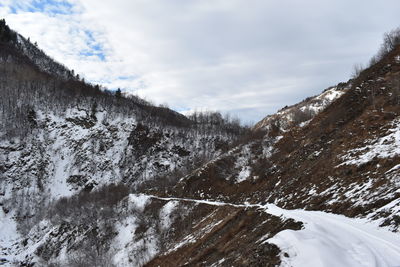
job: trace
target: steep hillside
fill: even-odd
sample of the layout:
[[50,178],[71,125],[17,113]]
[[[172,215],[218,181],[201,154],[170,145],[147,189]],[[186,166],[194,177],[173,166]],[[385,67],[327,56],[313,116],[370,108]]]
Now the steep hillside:
[[[400,254],[398,234],[389,235],[386,231],[374,233],[376,225],[398,233],[400,225],[400,127],[400,45],[376,63],[364,71],[355,79],[345,84],[329,89],[319,96],[307,100],[265,118],[255,126],[253,135],[247,141],[210,162],[180,180],[170,194],[183,198],[216,200],[241,205],[255,206],[270,203],[289,209],[297,208],[337,213],[352,217],[364,218],[364,221],[346,221],[340,217],[302,211],[279,211],[270,213],[300,220],[308,224],[298,234],[284,231],[269,241],[281,249],[281,264],[289,266],[311,266],[308,264],[330,264],[334,266],[360,266],[364,264],[375,266],[391,266],[399,260]],[[332,225],[336,229],[331,235],[329,225],[333,221],[342,226],[348,225],[342,229]],[[331,255],[331,251],[338,251],[345,247],[345,252],[337,252],[344,256],[339,259]],[[164,261],[174,259],[176,254],[171,253],[158,258]],[[326,105],[321,104],[322,108],[314,108],[319,99],[326,99]],[[298,110],[316,110],[307,117]],[[369,230],[361,231],[368,220],[371,225]],[[361,242],[370,246],[354,248],[355,244]],[[257,227],[258,223],[250,223],[253,227]],[[308,242],[309,237],[316,242]],[[257,243],[258,239],[254,238],[253,242]],[[178,253],[185,253],[184,249]]]
[[[190,197],[198,198],[204,195],[208,198],[236,201],[252,201],[273,202],[288,208],[304,208],[331,211],[352,216],[369,216],[375,219],[382,217],[382,225],[391,225],[393,230],[398,230],[399,178],[399,108],[400,48],[396,48],[378,63],[362,72],[351,84],[340,97],[306,124],[302,124],[269,132],[261,138],[257,138],[230,151],[181,181],[176,190],[186,197],[188,192]],[[271,117],[285,118],[290,108],[265,119],[259,123],[259,127],[269,121]]]
[[189,118],[163,107],[156,107],[136,97],[124,97],[79,80],[68,70],[50,59],[27,40],[0,23],[0,105],[0,230],[0,265],[21,266],[306,266],[328,263],[332,266],[391,266],[400,261],[399,213],[400,205],[400,47],[393,49],[354,79],[327,89],[320,94],[265,118],[248,131],[233,121],[225,121],[219,113],[197,114]]
[[[25,261],[19,255],[28,251],[27,259],[32,260],[32,254],[36,250],[10,248],[10,242],[22,240],[43,223],[48,210],[66,197],[72,198],[111,188],[115,185],[124,192],[130,192],[150,188],[161,190],[174,183],[181,176],[220,154],[246,130],[235,122],[225,120],[217,113],[205,114],[195,121],[167,108],[154,106],[139,98],[119,96],[96,85],[88,84],[74,77],[68,69],[55,62],[34,45],[2,23],[0,27],[0,69],[2,74],[0,78],[1,107],[0,120],[0,207],[1,229],[9,229],[0,235],[0,257],[6,261]],[[61,220],[52,222],[51,229],[64,226]],[[31,244],[27,240],[24,246]]]
[[273,115],[269,115],[256,124],[253,128],[255,130],[277,131],[279,132],[288,130],[293,127],[306,125],[309,121],[347,91],[352,86],[350,81],[346,83],[341,83],[336,86],[327,89],[319,95],[308,98],[299,103],[289,107],[285,107]]
[[21,35],[13,31],[9,27],[3,18],[0,22],[0,31],[2,47],[1,51],[2,57],[10,57],[10,51],[14,56],[20,54],[23,55],[32,62],[33,62],[35,66],[45,73],[53,75],[65,80],[70,79],[78,79],[74,76],[74,72],[68,69],[61,64],[55,61],[43,52],[36,44],[32,44],[29,40],[25,38]]

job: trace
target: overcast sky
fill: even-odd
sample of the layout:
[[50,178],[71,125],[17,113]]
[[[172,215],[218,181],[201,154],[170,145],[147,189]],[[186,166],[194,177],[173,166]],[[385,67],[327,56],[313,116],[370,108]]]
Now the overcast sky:
[[369,59],[379,48],[383,33],[400,26],[399,14],[400,0],[309,0],[305,1],[289,0],[280,1],[272,0],[48,0],[0,0],[0,14],[11,27],[38,44],[47,53],[91,82],[101,84],[111,89],[121,88],[159,104],[168,104],[170,108],[184,113],[193,110],[217,110],[237,116],[247,123],[256,122],[268,114],[274,113],[283,106],[293,104],[307,97],[320,93],[323,89],[349,79],[354,63],[367,63]]

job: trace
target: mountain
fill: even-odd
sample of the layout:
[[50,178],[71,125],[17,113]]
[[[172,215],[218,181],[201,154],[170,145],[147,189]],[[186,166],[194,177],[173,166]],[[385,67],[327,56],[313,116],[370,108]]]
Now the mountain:
[[279,132],[288,130],[295,126],[304,126],[314,117],[323,110],[334,101],[345,93],[350,88],[351,84],[350,82],[346,83],[341,83],[336,86],[329,88],[325,89],[321,94],[316,96],[307,98],[301,102],[289,107],[287,106],[283,108],[275,114],[267,116],[259,122],[254,126],[254,130],[258,130],[261,129],[269,131],[273,131],[275,130]]
[[400,207],[400,46],[396,46],[381,54],[371,66],[349,81],[326,89],[322,93],[266,117],[250,129],[243,128],[235,121],[226,120],[218,113],[198,113],[186,117],[167,108],[154,106],[139,98],[122,96],[80,80],[74,73],[55,61],[1,21],[0,26],[0,101],[2,109],[0,117],[0,265],[38,266],[318,266],[325,264],[332,266],[393,266],[400,261],[399,213]]
[[[69,70],[55,62],[37,47],[3,23],[3,32],[8,32],[11,37],[0,43],[1,94],[0,165],[0,203],[2,207],[2,217],[6,220],[6,224],[26,236],[33,226],[43,219],[41,214],[61,198],[74,196],[80,192],[116,187],[123,192],[147,187],[164,188],[175,181],[180,176],[210,159],[220,154],[246,130],[234,121],[225,121],[219,113],[197,114],[188,118],[167,108],[154,106],[137,97],[123,97],[80,80]],[[7,241],[8,235],[15,230],[4,232],[3,242]],[[8,252],[3,256],[8,259]]]

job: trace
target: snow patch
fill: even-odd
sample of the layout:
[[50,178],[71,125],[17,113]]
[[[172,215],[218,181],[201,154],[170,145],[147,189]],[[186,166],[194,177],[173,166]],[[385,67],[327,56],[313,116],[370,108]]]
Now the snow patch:
[[142,194],[130,194],[129,197],[130,207],[135,210],[142,212],[147,204],[150,202],[151,198],[151,196]]
[[3,258],[9,260],[7,261],[11,261],[14,259],[9,256],[6,249],[9,249],[20,237],[20,236],[17,232],[16,227],[16,223],[12,218],[12,214],[5,214],[1,208],[0,209],[0,258]]
[[393,124],[394,124],[394,128],[390,129],[387,135],[376,140],[368,140],[366,146],[349,150],[346,154],[340,157],[344,162],[338,165],[338,167],[344,165],[361,165],[366,163],[377,157],[378,158],[392,158],[396,156],[400,155],[400,120],[396,120]]
[[243,166],[236,180],[237,183],[240,183],[246,180],[250,177],[251,171],[251,167],[247,166]]
[[317,99],[325,99],[331,102],[332,102],[343,95],[345,92],[341,90],[339,90],[335,87],[323,93],[319,96],[318,95]]
[[172,222],[171,216],[173,211],[175,210],[179,202],[177,201],[169,201],[168,203],[164,205],[159,214],[162,229],[167,229],[171,226]]
[[118,231],[118,235],[115,240],[116,241],[111,249],[115,251],[115,255],[113,258],[114,263],[117,267],[132,266],[142,266],[154,257],[158,252],[158,240],[155,232],[153,228],[149,228],[144,234],[143,232],[143,238],[137,239],[135,236],[135,232],[137,228],[136,218],[132,216],[127,218],[124,222],[117,226]]

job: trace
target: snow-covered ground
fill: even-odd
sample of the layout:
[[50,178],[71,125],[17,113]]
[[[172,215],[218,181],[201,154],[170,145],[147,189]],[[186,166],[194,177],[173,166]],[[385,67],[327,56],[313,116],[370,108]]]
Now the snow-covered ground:
[[[340,97],[350,88],[350,83],[346,87],[342,88],[338,88],[338,86],[332,87],[327,89],[319,95],[318,95],[291,107],[285,108],[279,111],[274,115],[270,115],[266,117],[254,126],[254,129],[268,129],[271,127],[271,123],[275,123],[275,120],[279,121],[278,125],[282,131],[285,131],[296,123],[296,119],[295,117],[299,115],[299,111],[304,113],[305,117],[309,116],[312,118],[322,111],[333,102]],[[303,127],[308,124],[310,120],[299,122],[298,126]]]
[[344,162],[339,165],[361,165],[366,163],[370,161],[375,158],[392,158],[396,156],[400,155],[400,120],[396,120],[392,122],[392,128],[388,132],[388,134],[384,136],[377,139],[367,140],[364,147],[357,148],[349,150],[346,154],[341,156],[341,158]]
[[270,214],[287,218],[291,218],[304,223],[304,229],[296,231],[292,230],[285,230],[279,233],[272,238],[266,240],[261,238],[260,242],[275,243],[282,251],[281,260],[282,258],[282,267],[400,267],[400,234],[389,231],[388,229],[379,227],[377,222],[372,221],[365,219],[356,219],[320,211],[292,210],[288,210],[282,209],[273,204],[262,205],[258,204],[233,204],[221,202],[204,200],[171,198],[162,198],[154,196],[148,196],[148,197],[175,202],[180,201],[200,203],[205,204],[219,206],[249,207],[261,209]]
[[[113,246],[114,263],[118,266],[126,266],[133,263],[127,261],[132,257],[136,259],[136,252],[142,250],[140,260],[134,264],[141,265],[156,256],[159,250],[155,230],[152,226],[144,233],[145,239],[136,239],[135,234],[139,221],[135,214],[145,211],[153,199],[167,201],[159,212],[160,227],[166,231],[173,221],[171,215],[178,205],[187,202],[217,206],[228,206],[240,208],[254,208],[272,215],[288,218],[303,222],[304,227],[301,231],[285,230],[280,232],[272,238],[260,237],[259,241],[260,245],[266,242],[276,244],[281,250],[282,267],[357,267],[361,266],[368,267],[400,267],[400,234],[389,231],[388,228],[381,228],[378,221],[372,221],[368,219],[356,219],[320,211],[292,210],[282,209],[273,204],[236,204],[210,200],[167,197],[166,198],[142,194],[130,194],[129,199],[129,210],[131,215],[117,225],[118,235],[114,241]],[[12,256],[12,252],[5,249],[13,243],[19,243],[21,236],[7,236],[5,231],[0,231],[0,248],[9,255],[0,252],[0,256],[9,260],[23,257],[26,253],[20,251],[18,256]],[[0,226],[5,229],[15,228],[15,224],[4,214],[0,214]],[[190,235],[174,246],[171,251],[175,250],[183,245],[194,241],[197,237]],[[204,230],[205,233],[221,222],[217,222]],[[31,254],[40,242],[29,247]]]
[[374,223],[365,219],[355,219],[329,213],[316,211],[294,210],[287,210],[281,209],[274,205],[267,205],[267,212],[277,216],[283,216],[287,218],[291,218],[304,223],[304,229],[299,231],[287,230],[281,232],[272,238],[264,241],[278,245],[282,251],[282,266],[286,267],[317,267],[321,266],[328,267],[336,267],[340,266],[353,267],[396,267],[400,266],[400,235],[389,231],[386,229],[380,228]]
[[4,214],[3,210],[1,208],[0,211],[0,259],[2,258],[6,258],[6,256],[8,252],[8,250],[16,240],[20,237],[16,230],[16,224],[14,220],[12,218],[12,214]]

